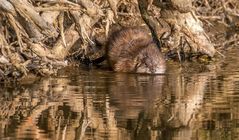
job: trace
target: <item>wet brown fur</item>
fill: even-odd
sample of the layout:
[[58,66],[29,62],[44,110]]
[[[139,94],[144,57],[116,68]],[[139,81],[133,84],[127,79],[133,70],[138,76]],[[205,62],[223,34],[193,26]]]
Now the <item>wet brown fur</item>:
[[131,27],[129,28],[125,28],[119,31],[112,33],[111,37],[109,40],[106,51],[108,56],[107,57],[109,64],[112,68],[114,71],[121,72],[126,72],[147,73],[156,73],[160,70],[164,71],[165,67],[165,62],[163,56],[157,47],[152,38],[148,30],[144,27]]

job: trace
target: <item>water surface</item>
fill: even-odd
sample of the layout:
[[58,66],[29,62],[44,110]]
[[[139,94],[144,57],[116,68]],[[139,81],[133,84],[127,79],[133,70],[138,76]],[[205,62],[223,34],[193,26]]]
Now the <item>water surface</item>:
[[215,65],[207,65],[195,66],[191,64],[184,64],[181,66],[176,63],[169,63],[167,74],[161,75],[123,74],[100,69],[82,70],[76,68],[64,72],[55,77],[43,78],[26,82],[21,82],[11,86],[1,86],[0,93],[0,139],[7,140],[15,139],[64,140],[94,139],[125,140],[146,140],[150,139],[155,140],[224,140],[239,139],[239,64],[238,49],[233,49],[228,51],[227,57]]

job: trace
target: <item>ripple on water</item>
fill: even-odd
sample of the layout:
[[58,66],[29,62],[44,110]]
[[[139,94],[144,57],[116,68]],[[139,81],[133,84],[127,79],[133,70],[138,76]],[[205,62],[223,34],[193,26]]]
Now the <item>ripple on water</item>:
[[0,139],[50,139],[54,140],[59,139],[71,140],[78,139],[140,139],[175,139],[179,140],[192,139],[206,139],[210,140],[221,139],[237,139],[239,136],[238,125],[239,127],[239,59],[236,55],[236,51],[232,50],[227,57],[216,68],[210,71],[190,70],[190,66],[184,67],[171,63],[166,74],[162,75],[156,75],[132,74],[116,73],[98,69],[88,70],[75,70],[70,73],[64,73],[63,76],[47,78],[42,78],[29,85],[21,85],[3,88],[0,89],[0,122],[1,124]]

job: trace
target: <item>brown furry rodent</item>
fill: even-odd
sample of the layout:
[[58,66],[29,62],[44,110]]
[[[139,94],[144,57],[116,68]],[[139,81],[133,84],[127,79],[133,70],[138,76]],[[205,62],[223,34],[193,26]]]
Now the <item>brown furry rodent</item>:
[[111,66],[114,71],[119,72],[145,73],[155,74],[159,74],[164,73],[166,69],[165,60],[162,54],[155,43],[154,42],[151,36],[147,30],[143,27],[131,27],[129,28],[125,28],[117,32],[112,33],[111,37],[106,48],[106,52],[109,65]]

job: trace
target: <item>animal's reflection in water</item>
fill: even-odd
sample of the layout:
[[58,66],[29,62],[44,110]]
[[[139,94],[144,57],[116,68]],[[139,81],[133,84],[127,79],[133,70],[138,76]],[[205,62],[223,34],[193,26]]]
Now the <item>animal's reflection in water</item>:
[[180,132],[183,139],[185,137],[191,138],[192,133],[190,129],[186,129],[195,126],[193,118],[196,113],[201,106],[200,104],[202,103],[204,94],[203,94],[208,76],[192,76],[190,81],[183,81],[179,75],[175,75],[172,77],[167,77],[164,75],[153,76],[145,75],[131,75],[133,76],[125,75],[116,75],[117,81],[123,81],[109,86],[110,95],[111,99],[110,101],[113,107],[116,107],[115,116],[117,122],[117,127],[121,127],[127,129],[130,139],[147,139],[172,138],[174,132]]

